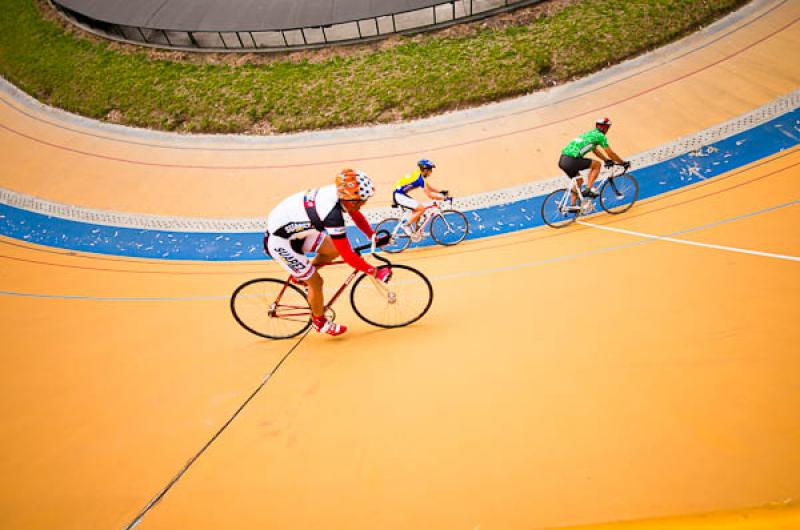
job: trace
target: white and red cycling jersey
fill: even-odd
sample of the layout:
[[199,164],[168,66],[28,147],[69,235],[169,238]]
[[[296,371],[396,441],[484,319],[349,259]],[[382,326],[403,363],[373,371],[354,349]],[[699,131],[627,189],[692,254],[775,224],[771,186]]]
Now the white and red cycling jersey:
[[[344,260],[352,267],[372,275],[376,270],[353,251],[347,238],[343,205],[338,197],[335,184],[319,188],[293,194],[278,204],[269,215],[267,221],[267,231],[264,238],[264,249],[294,277],[299,280],[306,280],[312,276],[316,269],[304,254],[317,251],[325,238],[329,236]],[[359,211],[355,210],[348,213],[358,228],[371,239],[373,232],[368,221]]]

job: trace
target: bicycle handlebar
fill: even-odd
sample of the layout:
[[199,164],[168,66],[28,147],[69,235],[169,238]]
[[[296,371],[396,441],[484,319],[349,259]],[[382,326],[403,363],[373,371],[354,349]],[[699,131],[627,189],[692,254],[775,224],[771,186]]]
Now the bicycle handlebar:
[[[631,164],[627,161],[621,164],[619,163],[614,163],[612,166],[606,166],[610,169],[611,177],[618,177],[628,172],[631,166]],[[623,168],[622,171],[617,171],[616,167],[617,168]]]
[[[369,243],[359,246],[353,249],[356,254],[360,255],[364,251],[370,249],[374,258],[378,260],[383,262],[388,265],[391,265],[391,262],[387,259],[377,254],[376,251],[380,247],[377,247],[376,243],[377,237],[373,237]],[[380,233],[388,236],[392,235],[386,230],[381,230]],[[374,236],[378,236],[377,232]]]

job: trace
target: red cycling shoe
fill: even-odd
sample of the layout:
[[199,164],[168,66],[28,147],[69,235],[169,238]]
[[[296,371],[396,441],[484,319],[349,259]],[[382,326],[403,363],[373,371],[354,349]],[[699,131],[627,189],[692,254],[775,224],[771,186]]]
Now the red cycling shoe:
[[347,331],[347,327],[343,325],[337,324],[323,316],[324,317],[312,317],[312,328],[319,333],[327,334],[333,336],[341,335]]

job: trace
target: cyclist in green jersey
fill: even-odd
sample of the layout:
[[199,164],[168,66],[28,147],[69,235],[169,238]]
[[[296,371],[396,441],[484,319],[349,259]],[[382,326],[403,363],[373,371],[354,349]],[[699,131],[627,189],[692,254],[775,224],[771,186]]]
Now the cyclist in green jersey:
[[[605,167],[612,167],[614,163],[629,166],[629,162],[625,161],[610,148],[606,135],[611,125],[611,120],[607,117],[596,120],[595,128],[578,136],[569,143],[562,151],[558,166],[572,179],[577,177],[579,186],[583,184],[583,179],[579,176],[579,172],[590,168],[586,190],[582,192],[583,196],[592,198],[598,196],[598,191],[592,186],[600,172],[601,166],[600,161],[584,158],[584,154],[591,152],[604,161]],[[575,197],[571,201],[574,205]]]

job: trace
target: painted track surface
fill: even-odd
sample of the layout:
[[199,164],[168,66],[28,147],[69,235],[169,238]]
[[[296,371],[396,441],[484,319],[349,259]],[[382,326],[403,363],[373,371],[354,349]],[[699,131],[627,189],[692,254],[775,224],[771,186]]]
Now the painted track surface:
[[[53,295],[52,299],[2,295],[5,370],[2,376],[0,526],[10,528],[124,528],[210,439],[211,445],[142,520],[137,528],[541,528],[739,509],[796,499],[800,490],[800,395],[796,381],[800,279],[797,262],[783,258],[800,256],[799,150],[794,149],[718,178],[651,199],[621,218],[594,217],[590,224],[726,247],[691,246],[578,225],[563,231],[537,229],[466,243],[453,249],[424,249],[399,259],[424,270],[436,284],[436,300],[429,316],[407,330],[381,331],[360,323],[344,303],[337,309],[353,330],[343,341],[310,336],[296,342],[265,342],[246,335],[228,315],[227,296],[240,281],[278,271],[274,263],[173,263],[65,253],[3,239],[0,290]],[[521,170],[523,158],[554,150],[600,108],[616,116],[611,145],[634,153],[737,115],[799,87],[800,65],[783,59],[800,41],[799,2],[759,2],[725,31],[693,37],[715,42],[673,61],[634,65],[622,85],[533,112],[445,131],[425,141],[432,145],[460,144],[437,153],[441,167],[455,167],[466,190],[482,191],[556,173],[553,167]],[[289,188],[277,170],[155,168],[121,159],[187,165],[270,164],[274,155],[197,150],[163,153],[161,147],[132,146],[63,129],[65,123],[42,112],[26,118],[7,101],[0,109],[3,158],[9,161],[1,186],[55,200],[98,208],[175,215],[259,215]],[[392,152],[419,150],[410,134],[407,142],[336,148],[343,158],[369,157],[388,182],[404,169]],[[730,528],[767,521],[765,528],[798,528],[796,508],[731,522]],[[335,165],[298,169],[296,180],[317,184]],[[486,152],[506,166],[487,177]],[[245,401],[247,405],[220,436],[214,435]],[[540,127],[549,117],[574,115],[579,117]],[[498,140],[469,144],[470,136],[498,136]],[[323,161],[327,147],[304,156]],[[275,154],[283,165],[301,154]],[[736,248],[783,256],[744,254]],[[676,527],[702,527],[694,520]],[[645,121],[648,129],[625,126]]]

